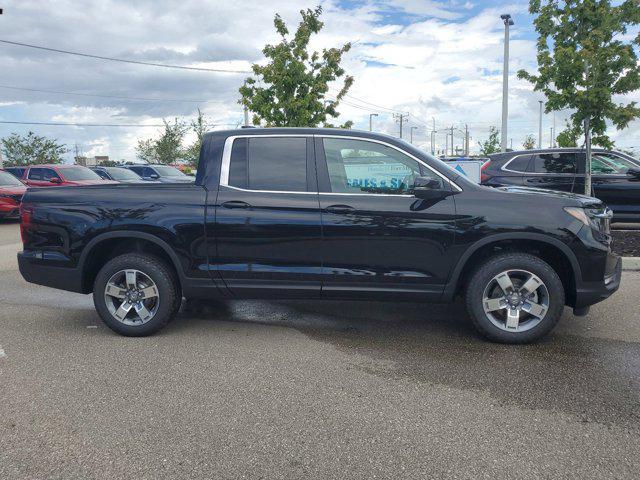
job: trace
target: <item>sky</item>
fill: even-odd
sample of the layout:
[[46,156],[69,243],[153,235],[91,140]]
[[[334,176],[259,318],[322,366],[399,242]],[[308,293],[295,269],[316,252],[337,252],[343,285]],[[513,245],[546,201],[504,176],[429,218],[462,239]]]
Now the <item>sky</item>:
[[[339,122],[352,120],[358,129],[369,129],[369,113],[377,113],[372,129],[397,136],[400,128],[392,116],[394,112],[410,113],[402,136],[428,151],[434,121],[437,151],[444,148],[446,131],[453,127],[456,147],[462,145],[464,127],[469,127],[471,152],[478,150],[478,142],[487,139],[490,126],[501,126],[503,40],[504,27],[499,14],[510,13],[516,23],[511,29],[509,81],[509,144],[518,149],[529,133],[537,138],[539,101],[545,98],[515,76],[519,68],[535,71],[535,33],[527,2],[508,3],[490,0],[311,0],[230,1],[160,0],[4,0],[0,26],[0,39],[102,56],[195,67],[247,71],[252,64],[264,60],[261,51],[265,44],[278,42],[272,19],[278,12],[294,32],[300,9],[322,4],[325,27],[312,41],[312,49],[338,47],[349,41],[354,45],[342,62],[348,74],[356,80],[341,106]],[[105,61],[0,43],[0,121],[124,124],[134,127],[86,127],[0,124],[0,136],[31,131],[57,139],[71,149],[66,158],[71,162],[76,148],[84,155],[108,155],[113,159],[134,160],[136,141],[160,135],[162,118],[191,121],[200,107],[215,129],[233,128],[243,121],[238,89],[248,74],[191,71]],[[618,147],[640,151],[640,121],[634,121],[626,131],[609,130]],[[556,132],[561,130],[570,111],[544,115],[542,144],[548,146],[555,117]],[[337,82],[329,92],[335,94],[341,86]],[[627,98],[640,101],[640,91]]]

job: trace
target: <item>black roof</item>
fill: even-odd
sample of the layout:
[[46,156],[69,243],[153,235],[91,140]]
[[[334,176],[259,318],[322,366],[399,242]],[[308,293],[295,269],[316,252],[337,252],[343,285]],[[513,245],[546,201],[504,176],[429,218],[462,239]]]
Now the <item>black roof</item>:
[[205,135],[215,137],[224,137],[240,135],[249,135],[253,136],[262,135],[290,135],[294,134],[303,135],[317,135],[352,136],[384,140],[390,143],[397,143],[402,141],[396,137],[386,134],[361,130],[349,129],[327,128],[291,127],[279,127],[275,128],[244,128],[212,131]]

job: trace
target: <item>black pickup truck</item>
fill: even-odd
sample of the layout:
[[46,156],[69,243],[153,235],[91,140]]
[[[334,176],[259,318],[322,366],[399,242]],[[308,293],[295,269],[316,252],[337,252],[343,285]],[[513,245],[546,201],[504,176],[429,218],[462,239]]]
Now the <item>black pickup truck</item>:
[[401,140],[381,134],[336,129],[245,129],[208,133],[203,142],[195,184],[146,184],[28,189],[21,206],[21,228],[24,250],[18,254],[20,271],[27,281],[93,296],[96,309],[109,327],[124,335],[137,336],[155,333],[177,313],[183,298],[285,298],[449,302],[463,298],[476,328],[491,340],[523,344],[550,332],[567,304],[578,315],[585,315],[589,306],[608,297],[620,286],[621,260],[611,253],[610,209],[594,198],[522,187],[491,188],[475,184],[430,155]]

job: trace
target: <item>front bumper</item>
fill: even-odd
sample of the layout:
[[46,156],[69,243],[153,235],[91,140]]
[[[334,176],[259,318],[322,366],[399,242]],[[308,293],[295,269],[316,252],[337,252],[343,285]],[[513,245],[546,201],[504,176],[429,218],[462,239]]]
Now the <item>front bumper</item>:
[[80,270],[76,268],[65,267],[57,265],[52,265],[50,260],[44,259],[42,252],[26,251],[21,251],[17,255],[19,270],[24,279],[28,282],[49,287],[80,293],[84,293],[82,287],[82,276]]
[[622,273],[622,259],[618,257],[612,273],[600,281],[594,282],[583,282],[577,286],[576,291],[575,308],[583,308],[600,302],[606,299],[619,289]]

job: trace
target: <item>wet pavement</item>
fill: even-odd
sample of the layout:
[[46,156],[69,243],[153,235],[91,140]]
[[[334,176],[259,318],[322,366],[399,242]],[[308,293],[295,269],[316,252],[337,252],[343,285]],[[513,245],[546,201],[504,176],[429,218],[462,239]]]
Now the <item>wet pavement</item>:
[[637,312],[640,272],[625,272],[620,293],[594,308],[586,318],[574,318],[568,309],[553,335],[534,345],[510,346],[488,343],[475,334],[461,305],[444,306],[363,302],[279,302],[249,301],[185,303],[177,319],[157,336],[136,339],[117,336],[101,324],[89,297],[26,284],[17,272],[15,258],[19,240],[16,224],[1,224],[0,235],[0,478],[538,478],[542,477],[637,478],[640,467],[640,316]]

